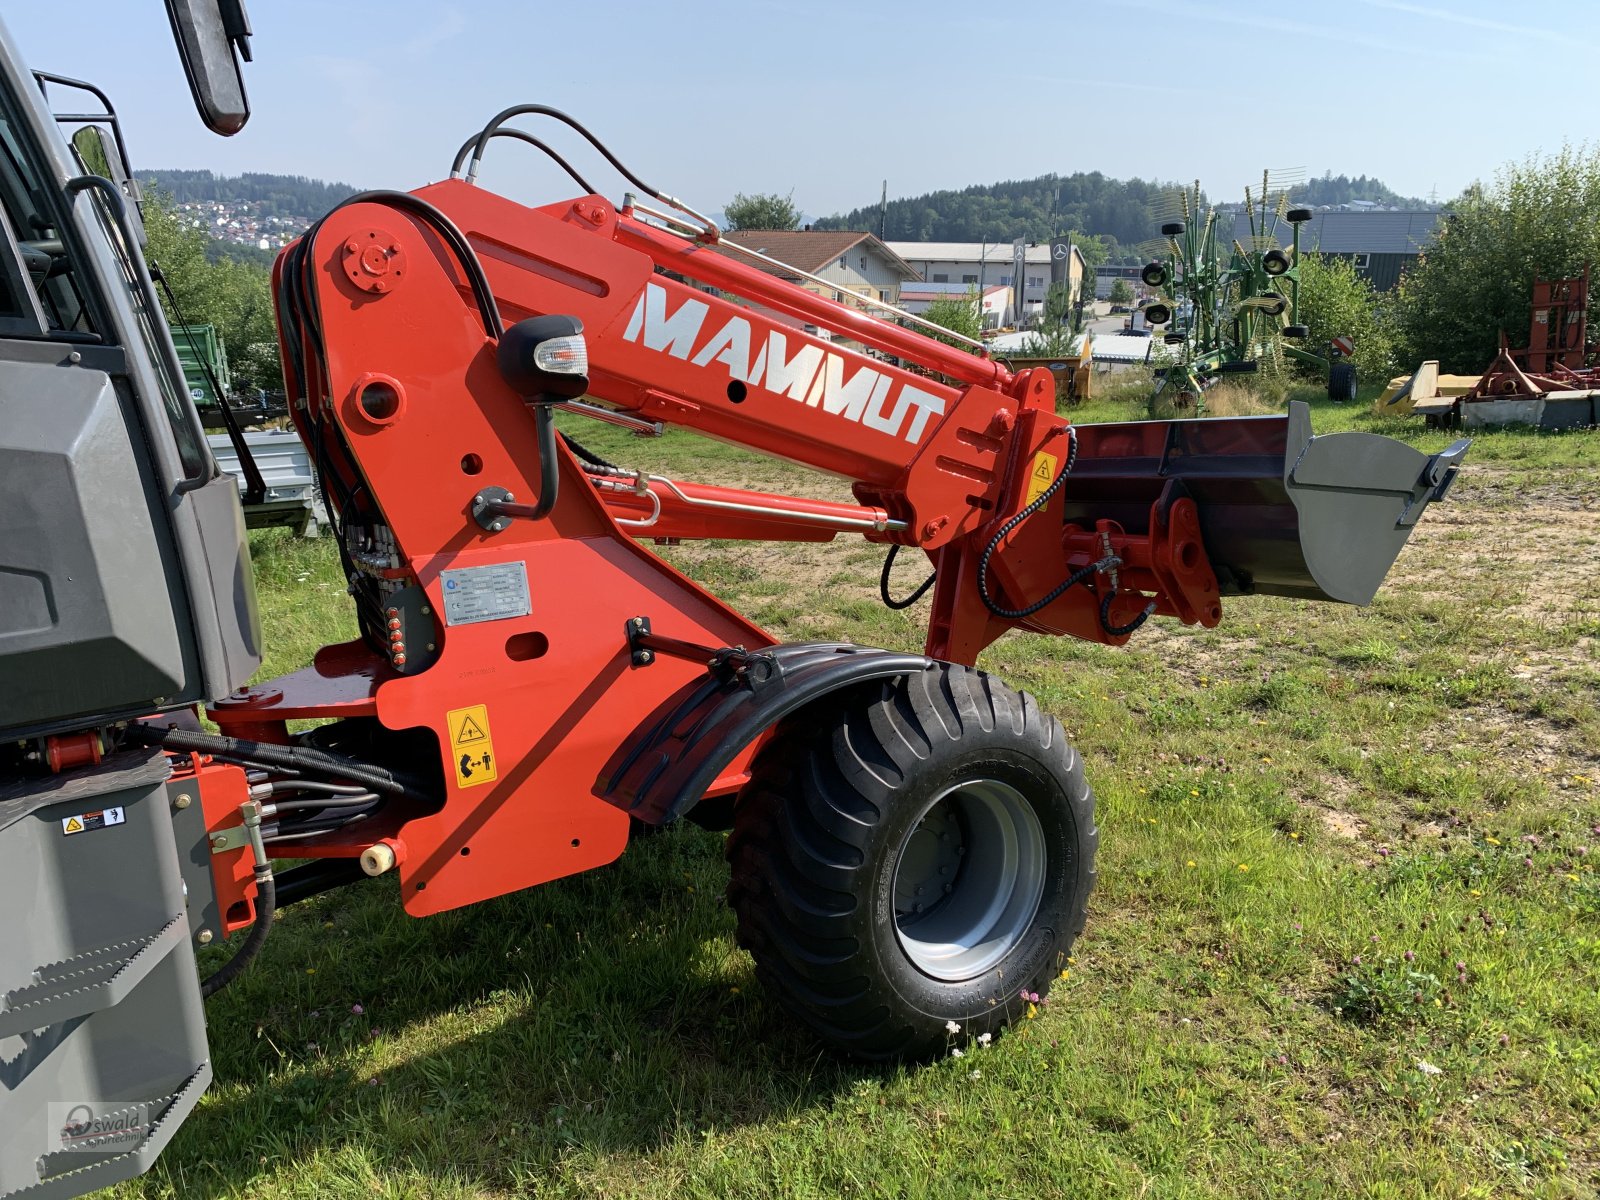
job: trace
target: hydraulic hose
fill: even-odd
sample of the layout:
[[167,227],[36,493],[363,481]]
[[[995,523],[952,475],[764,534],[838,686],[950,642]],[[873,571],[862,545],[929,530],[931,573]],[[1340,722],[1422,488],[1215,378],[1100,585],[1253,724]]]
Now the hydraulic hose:
[[908,596],[903,599],[895,599],[890,593],[890,577],[892,568],[900,548],[899,544],[892,544],[885,558],[880,574],[880,597],[885,606],[893,610],[903,610],[915,604],[936,582],[937,572],[932,573]]
[[1148,602],[1142,611],[1131,621],[1123,625],[1113,625],[1110,620],[1110,608],[1118,593],[1114,590],[1105,595],[1100,605],[1099,616],[1102,629],[1110,636],[1119,637],[1133,633],[1143,625],[1155,611],[1156,605],[1155,601]]
[[[591,184],[558,153],[543,141],[522,130],[513,128],[496,128],[490,136],[513,138],[531,145],[545,154],[583,189],[585,194],[597,194],[595,187]],[[465,141],[453,160],[451,171],[452,178],[458,176],[468,155],[479,142],[479,134],[475,133]]]
[[1026,519],[1045,506],[1064,483],[1074,467],[1078,450],[1076,429],[1068,425],[1067,431],[1069,442],[1065,463],[1054,481],[1033,501],[1004,523],[985,548],[978,563],[977,580],[981,599],[990,612],[1007,619],[1017,620],[1024,619],[1043,609],[1073,586],[1087,579],[1097,571],[1105,569],[1105,560],[1085,567],[1074,573],[1044,597],[1023,609],[1009,609],[1000,604],[992,597],[988,584],[989,561],[1006,536]]
[[261,815],[259,802],[249,801],[240,807],[254,853],[254,880],[256,884],[255,921],[247,937],[236,953],[220,968],[201,983],[202,998],[208,998],[228,985],[258,956],[272,928],[276,909],[276,891],[274,877],[261,834]]
[[134,724],[127,727],[126,736],[137,743],[184,751],[193,751],[272,766],[330,774],[365,784],[375,792],[421,800],[428,798],[423,792],[378,766],[341,755],[306,747],[294,747],[172,728],[163,729],[144,724]]

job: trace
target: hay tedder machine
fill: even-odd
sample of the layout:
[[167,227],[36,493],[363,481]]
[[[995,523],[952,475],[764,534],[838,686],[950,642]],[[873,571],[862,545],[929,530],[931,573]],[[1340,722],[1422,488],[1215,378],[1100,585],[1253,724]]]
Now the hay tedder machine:
[[[113,113],[52,115],[36,77],[0,39],[0,202],[6,210],[0,348],[0,1114],[0,1196],[69,1197],[147,1169],[211,1079],[203,1001],[260,958],[277,910],[328,889],[386,875],[406,912],[421,917],[612,863],[636,832],[686,818],[725,829],[738,936],[773,995],[828,1047],[862,1058],[915,1057],[1004,1025],[1027,990],[1045,992],[1084,922],[1098,837],[1083,762],[1036,701],[973,666],[980,651],[1013,629],[1122,645],[1153,615],[1214,627],[1228,595],[1276,595],[1362,604],[1371,599],[1424,508],[1450,486],[1466,444],[1432,457],[1371,434],[1313,436],[1303,406],[1282,417],[1075,426],[1059,415],[1048,369],[1020,371],[821,298],[718,250],[716,226],[631,173],[573,118],[537,104],[506,109],[465,144],[451,178],[413,192],[364,192],[339,205],[280,255],[273,279],[290,412],[317,470],[361,634],[284,677],[253,682],[263,648],[237,486],[214,463],[155,297]],[[655,555],[654,539],[826,540],[857,535],[885,549],[884,599],[896,553],[929,560],[927,634],[922,653],[775,639]],[[685,429],[850,479],[853,502],[773,494],[661,476],[592,454],[579,440],[588,419]],[[531,208],[477,186],[478,167],[495,138],[548,147],[511,121],[538,115],[577,134],[635,189],[616,205],[576,174],[577,195]],[[232,133],[247,116],[236,57],[248,31],[236,0],[168,0],[195,99],[211,128]],[[57,127],[104,120],[111,132],[64,140]]]
[[[1292,207],[1284,181],[1264,171],[1259,194],[1246,187],[1244,208],[1250,231],[1247,244],[1232,237],[1231,215],[1206,206],[1198,181],[1191,191],[1177,191],[1174,219],[1162,224],[1160,251],[1141,269],[1141,281],[1161,297],[1143,310],[1150,326],[1168,326],[1163,338],[1168,360],[1157,368],[1157,385],[1151,399],[1152,416],[1165,406],[1176,411],[1204,412],[1204,392],[1229,375],[1258,372],[1264,362],[1275,363],[1285,358],[1313,366],[1326,373],[1329,399],[1353,401],[1357,388],[1355,365],[1347,360],[1354,347],[1349,337],[1335,336],[1319,354],[1301,345],[1311,332],[1299,319],[1301,227],[1315,215],[1308,208]],[[1289,244],[1281,243],[1280,224],[1289,227]]]

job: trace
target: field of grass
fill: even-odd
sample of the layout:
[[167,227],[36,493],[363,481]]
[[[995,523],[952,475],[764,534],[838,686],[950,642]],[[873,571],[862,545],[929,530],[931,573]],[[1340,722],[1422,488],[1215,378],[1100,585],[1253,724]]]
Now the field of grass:
[[[404,917],[387,878],[289,909],[256,966],[209,1006],[217,1083],[153,1173],[122,1196],[378,1197],[593,1196],[601,1197],[1590,1196],[1600,1191],[1600,535],[1600,432],[1542,436],[1525,430],[1480,438],[1449,502],[1430,509],[1375,604],[1364,611],[1269,598],[1232,601],[1218,630],[1147,627],[1123,650],[1012,634],[981,662],[1058,713],[1085,755],[1101,808],[1100,886],[1068,972],[1036,1015],[989,1046],[923,1066],[868,1070],[824,1055],[759,989],[723,901],[722,837],[685,826],[639,843],[614,867],[422,922]],[[895,614],[876,601],[879,549],[846,538],[826,546],[683,545],[663,553],[784,638],[830,637],[920,649],[926,604]],[[351,630],[332,545],[265,534],[254,540],[274,674]],[[712,481],[843,497],[842,483],[677,434],[649,442],[585,425],[583,438],[613,460]],[[1318,403],[1317,429],[1376,428],[1433,450],[1450,438]],[[1085,421],[1134,415],[1124,398],[1086,406]]]

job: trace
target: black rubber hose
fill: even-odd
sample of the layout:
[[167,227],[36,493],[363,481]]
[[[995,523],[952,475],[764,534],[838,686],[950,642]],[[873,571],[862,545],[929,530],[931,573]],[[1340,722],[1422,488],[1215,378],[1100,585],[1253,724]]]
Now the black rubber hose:
[[368,791],[356,796],[333,798],[294,800],[282,802],[265,801],[277,813],[292,812],[306,810],[315,810],[319,812],[332,810],[335,814],[342,809],[367,807],[379,799],[375,793]]
[[1092,564],[1074,573],[1044,597],[1026,608],[1016,610],[1005,608],[992,598],[988,585],[988,571],[991,558],[1003,539],[1017,526],[1046,505],[1062,486],[1075,465],[1078,447],[1076,429],[1068,426],[1069,443],[1066,461],[1057,477],[1043,493],[1005,523],[987,545],[979,561],[977,580],[981,598],[990,612],[1007,619],[1020,620],[1040,611],[1076,584],[1082,582],[1101,569],[1104,562]]
[[[646,194],[665,203],[670,203],[661,193],[634,174],[591,132],[575,119],[563,111],[542,104],[521,104],[502,110],[469,142],[473,147],[471,158],[473,166],[472,174],[481,162],[489,140],[496,136],[506,121],[521,115],[546,116],[568,125],[587,141],[629,182]],[[452,175],[460,171],[460,160],[452,169]]]
[[437,207],[409,193],[387,190],[375,190],[356,194],[342,201],[321,218],[304,236],[304,243],[313,247],[321,226],[333,212],[352,204],[369,203],[384,205],[416,216],[435,230],[450,247],[458,260],[473,291],[485,330],[489,337],[499,340],[503,326],[497,303],[477,255],[459,227]]
[[172,728],[162,728],[136,723],[127,727],[126,736],[141,744],[219,755],[252,762],[331,774],[366,784],[374,791],[426,801],[428,796],[381,767],[352,758],[306,747],[294,747]]
[[[596,188],[591,184],[557,152],[541,140],[522,130],[513,128],[497,128],[490,137],[509,137],[531,145],[545,154],[551,159],[588,194],[598,194]],[[451,171],[452,176],[459,175],[469,153],[480,138],[476,132],[465,141],[453,160]]]
[[1155,601],[1148,603],[1141,613],[1130,622],[1120,626],[1115,626],[1110,623],[1110,608],[1117,594],[1116,590],[1107,593],[1102,600],[1099,611],[1101,628],[1110,636],[1118,637],[1130,634],[1140,628],[1154,612]]
[[259,954],[273,925],[276,909],[276,885],[270,865],[263,868],[258,866],[255,871],[257,890],[255,909],[255,921],[247,937],[236,953],[214,973],[201,982],[202,998],[208,998],[232,982]]
[[890,576],[893,564],[901,547],[897,544],[892,544],[885,558],[880,575],[879,585],[882,602],[889,608],[896,611],[908,608],[919,600],[936,583],[937,571],[931,573],[923,583],[907,597],[901,600],[894,599],[890,592]]
[[599,455],[590,450],[568,434],[563,433],[561,437],[563,442],[572,453],[582,461],[592,466],[606,468],[612,470],[618,470],[615,464],[609,462]]

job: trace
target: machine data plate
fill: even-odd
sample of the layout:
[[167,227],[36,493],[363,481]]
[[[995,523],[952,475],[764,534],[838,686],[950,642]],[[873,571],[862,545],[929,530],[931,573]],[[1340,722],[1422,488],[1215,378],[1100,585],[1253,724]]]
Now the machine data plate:
[[448,626],[525,616],[532,612],[525,562],[515,561],[480,567],[446,570],[441,572],[445,611],[445,621]]

